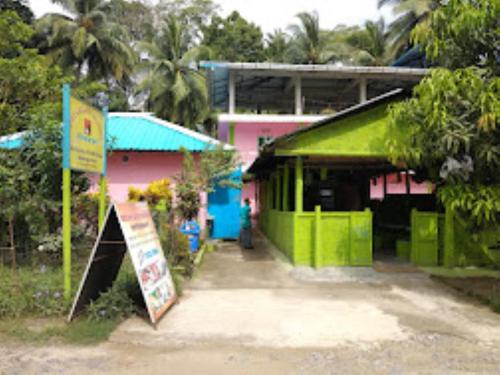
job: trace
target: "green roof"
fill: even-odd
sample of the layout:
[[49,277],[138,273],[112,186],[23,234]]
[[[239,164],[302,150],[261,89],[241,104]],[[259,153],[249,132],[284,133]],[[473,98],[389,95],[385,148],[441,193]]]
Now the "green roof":
[[[157,118],[150,114],[144,113],[110,113],[108,123],[108,137],[111,141],[111,147],[113,150],[134,151],[160,151],[175,152],[184,149],[191,152],[201,152],[212,147],[220,141],[200,133],[166,121]],[[4,137],[0,137],[0,148],[11,149],[15,149],[21,147],[25,132]]]

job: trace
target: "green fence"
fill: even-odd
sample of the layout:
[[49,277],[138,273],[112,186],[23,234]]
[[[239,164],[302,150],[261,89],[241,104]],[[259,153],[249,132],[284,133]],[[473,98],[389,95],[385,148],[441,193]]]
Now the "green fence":
[[294,262],[294,264],[320,267],[327,266],[370,266],[372,262],[372,213],[368,210],[361,212],[321,212],[318,207],[315,212],[296,213],[292,212],[281,212],[274,210],[262,212],[260,216],[261,227],[270,240]]
[[420,266],[434,266],[438,265],[439,253],[439,214],[436,212],[420,212],[416,210],[412,210],[411,217],[411,248],[410,259],[413,264]]

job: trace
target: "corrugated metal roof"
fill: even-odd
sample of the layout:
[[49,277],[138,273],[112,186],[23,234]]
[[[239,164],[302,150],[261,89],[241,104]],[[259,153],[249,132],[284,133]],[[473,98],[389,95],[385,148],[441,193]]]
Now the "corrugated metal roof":
[[0,148],[9,149],[16,149],[21,147],[22,146],[23,138],[26,133],[27,132],[20,132],[8,136],[0,137]]
[[[172,152],[179,151],[183,148],[192,152],[200,152],[211,148],[220,142],[215,139],[183,127],[157,118],[150,114],[142,113],[109,113],[108,136],[111,141],[111,148],[114,150],[141,151],[168,151]],[[21,147],[24,133],[19,133],[4,137],[0,137],[0,148],[13,149]],[[225,148],[230,149],[231,146],[226,145]]]
[[110,114],[108,129],[108,134],[111,140],[111,146],[113,150],[154,151],[178,151],[182,148],[194,152],[200,152],[206,149],[210,144],[219,143],[216,140],[174,124],[158,119],[151,115],[146,114],[120,113]]

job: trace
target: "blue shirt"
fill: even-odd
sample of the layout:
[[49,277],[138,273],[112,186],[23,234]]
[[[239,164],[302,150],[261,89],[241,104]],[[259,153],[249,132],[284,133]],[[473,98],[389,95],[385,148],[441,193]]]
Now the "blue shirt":
[[242,228],[246,229],[251,227],[251,220],[250,213],[251,215],[251,210],[250,206],[245,204],[241,209],[240,214],[241,220],[241,224]]

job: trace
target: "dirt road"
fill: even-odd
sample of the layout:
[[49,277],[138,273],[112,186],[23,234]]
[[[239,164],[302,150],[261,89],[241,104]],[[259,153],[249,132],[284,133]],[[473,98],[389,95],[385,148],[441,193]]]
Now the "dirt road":
[[456,295],[452,290],[430,279],[423,273],[378,273],[370,269],[326,269],[317,272],[306,268],[292,269],[288,263],[273,259],[262,239],[258,239],[256,251],[241,252],[233,243],[224,243],[218,252],[207,255],[201,274],[187,285],[180,303],[174,307],[162,321],[156,331],[138,317],[123,323],[107,342],[96,347],[30,347],[0,343],[0,373],[81,374],[93,373],[154,374],[417,374],[500,373],[500,316],[472,301]]

